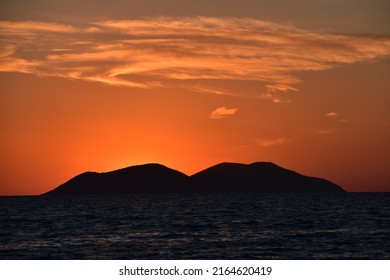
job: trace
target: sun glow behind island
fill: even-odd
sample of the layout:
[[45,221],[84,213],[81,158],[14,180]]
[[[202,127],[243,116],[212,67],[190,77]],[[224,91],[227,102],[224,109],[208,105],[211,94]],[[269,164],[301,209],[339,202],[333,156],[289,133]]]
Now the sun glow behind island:
[[381,34],[337,32],[298,27],[291,23],[271,21],[250,17],[218,16],[164,16],[158,15],[125,19],[117,18],[80,21],[0,20],[1,122],[3,134],[1,142],[0,181],[2,195],[41,194],[84,170],[106,171],[143,163],[158,162],[191,175],[208,166],[225,161],[242,162],[271,161],[304,174],[326,178],[351,191],[389,191],[389,178],[387,171],[389,164],[389,104],[390,36]]

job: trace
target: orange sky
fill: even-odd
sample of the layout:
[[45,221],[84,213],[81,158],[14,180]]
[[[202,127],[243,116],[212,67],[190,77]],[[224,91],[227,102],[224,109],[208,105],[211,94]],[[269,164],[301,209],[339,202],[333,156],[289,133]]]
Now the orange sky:
[[[0,23],[0,123],[2,131],[0,155],[0,195],[28,195],[46,192],[79,173],[89,170],[102,172],[137,164],[157,162],[189,174],[223,161],[243,162],[270,161],[303,174],[326,178],[351,191],[390,191],[389,165],[390,89],[390,32],[387,17],[383,11],[387,1],[354,1],[353,10],[347,10],[350,0],[343,1],[344,6],[331,1],[318,1],[316,7],[299,0],[296,5],[279,0],[274,3],[243,1],[238,4],[231,1],[189,1],[186,7],[172,0],[163,2],[149,0],[129,6],[129,1],[116,0],[116,8],[103,3],[92,8],[77,1],[39,1],[33,6],[27,1],[5,1]],[[346,13],[338,15],[334,12],[335,7]],[[122,12],[126,7],[128,14]]]

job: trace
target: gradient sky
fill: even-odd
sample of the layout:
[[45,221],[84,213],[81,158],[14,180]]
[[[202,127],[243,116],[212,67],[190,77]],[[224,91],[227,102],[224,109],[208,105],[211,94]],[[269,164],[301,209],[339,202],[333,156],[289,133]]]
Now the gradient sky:
[[33,195],[48,191],[81,172],[88,170],[102,172],[138,164],[158,162],[190,175],[214,164],[225,161],[248,163],[259,161],[270,161],[303,174],[326,178],[350,191],[390,191],[390,95],[390,2],[386,0],[322,0],[318,1],[260,0],[178,0],[108,1],[0,0],[0,123],[2,134],[0,142],[0,195]]

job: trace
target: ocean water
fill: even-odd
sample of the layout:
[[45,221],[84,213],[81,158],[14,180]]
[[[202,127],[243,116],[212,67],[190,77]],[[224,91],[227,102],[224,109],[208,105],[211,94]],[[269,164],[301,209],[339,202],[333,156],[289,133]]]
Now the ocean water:
[[178,194],[87,196],[53,197],[0,197],[0,259],[390,259],[390,193],[284,194]]

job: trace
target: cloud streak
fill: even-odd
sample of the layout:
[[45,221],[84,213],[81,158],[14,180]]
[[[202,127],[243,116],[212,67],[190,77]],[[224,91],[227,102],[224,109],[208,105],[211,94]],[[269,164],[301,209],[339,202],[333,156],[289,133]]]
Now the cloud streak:
[[[302,71],[319,71],[336,67],[341,64],[347,64],[378,59],[390,56],[390,37],[382,36],[318,33],[290,26],[248,18],[219,18],[201,17],[175,18],[157,17],[139,20],[106,21],[87,23],[82,26],[74,26],[51,23],[26,21],[20,22],[0,22],[0,71],[29,73],[41,76],[56,76],[128,87],[147,88],[182,82],[188,83],[190,89],[199,89],[199,82],[211,80],[257,81],[265,86],[267,92],[259,93],[258,97],[271,100],[276,103],[288,102],[290,98],[280,98],[281,94],[298,91],[298,85],[301,81],[297,74]],[[224,89],[208,88],[203,83],[200,91],[224,95]]]
[[263,139],[257,140],[257,144],[263,147],[267,147],[271,146],[280,145],[286,144],[291,142],[293,140],[286,138],[277,138],[273,139]]

